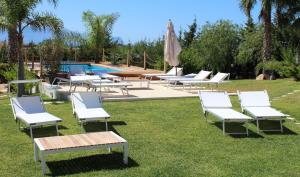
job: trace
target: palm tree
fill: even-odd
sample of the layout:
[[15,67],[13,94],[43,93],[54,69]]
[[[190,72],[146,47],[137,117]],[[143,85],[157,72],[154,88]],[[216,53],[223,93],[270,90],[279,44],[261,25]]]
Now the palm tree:
[[86,25],[88,30],[89,42],[90,46],[91,46],[95,53],[95,61],[97,64],[100,60],[100,54],[102,50],[109,41],[111,37],[112,29],[113,25],[118,18],[119,16],[118,14],[102,15],[98,16],[92,12],[90,11],[86,11],[85,13],[84,11],[82,18]]
[[298,58],[296,59],[296,63],[299,64],[300,64],[300,14],[299,16],[300,10],[300,0],[286,0],[284,5],[281,10],[280,14],[281,18],[281,27],[283,31],[284,32],[288,34],[289,34],[289,41],[293,44],[291,45],[296,46],[297,50],[297,54]]
[[253,19],[251,13],[251,12],[253,8],[256,3],[256,0],[241,0],[240,3],[240,7],[243,11],[247,17],[248,18],[247,21],[247,29],[249,32],[253,32],[252,31],[254,27]]
[[[9,44],[17,44],[18,68],[18,79],[21,80],[25,79],[24,76],[24,63],[22,50],[23,44],[23,33],[26,28],[30,27],[34,31],[46,31],[44,30],[49,29],[57,34],[62,30],[63,26],[62,21],[52,14],[47,12],[41,13],[35,12],[34,10],[37,4],[43,0],[1,0],[1,5],[0,7],[2,11],[1,18],[5,23],[0,24],[2,29],[6,28],[9,32]],[[24,85],[19,83],[18,88],[18,96],[21,96],[24,92]],[[58,0],[47,0],[55,5],[56,5]]]
[[[262,19],[264,28],[263,47],[263,63],[271,59],[271,37],[272,21],[272,17],[271,19],[272,13],[271,15],[272,9],[272,5],[274,0],[260,0],[261,2],[261,6],[260,19]],[[248,18],[249,23],[250,22],[252,21],[251,12],[254,6],[257,2],[256,0],[240,0],[240,5],[243,10]],[[265,71],[263,68],[263,73],[265,76]]]

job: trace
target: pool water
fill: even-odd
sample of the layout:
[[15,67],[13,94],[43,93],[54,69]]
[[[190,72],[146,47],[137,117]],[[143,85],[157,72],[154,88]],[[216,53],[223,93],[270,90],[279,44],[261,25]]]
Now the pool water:
[[95,74],[107,73],[114,72],[119,72],[120,70],[113,69],[99,66],[87,64],[61,64],[60,67],[60,71],[63,72],[69,72],[70,68],[70,66],[73,66],[85,68],[84,69],[86,73],[88,72],[91,72]]

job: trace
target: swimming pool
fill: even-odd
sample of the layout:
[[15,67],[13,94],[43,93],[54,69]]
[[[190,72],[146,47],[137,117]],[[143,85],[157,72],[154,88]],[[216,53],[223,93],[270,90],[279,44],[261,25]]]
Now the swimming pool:
[[60,71],[63,72],[69,72],[70,68],[70,66],[73,66],[80,67],[84,68],[85,72],[91,72],[95,74],[100,73],[98,74],[104,73],[117,72],[121,71],[119,70],[113,69],[99,66],[88,64],[61,64],[60,67]]

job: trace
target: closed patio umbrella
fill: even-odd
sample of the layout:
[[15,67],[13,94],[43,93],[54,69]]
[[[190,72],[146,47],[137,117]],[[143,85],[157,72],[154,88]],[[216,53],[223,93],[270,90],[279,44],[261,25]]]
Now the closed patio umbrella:
[[178,56],[181,51],[181,47],[177,39],[176,35],[174,31],[174,27],[171,21],[172,20],[169,20],[167,28],[167,32],[165,38],[164,55],[164,60],[170,64],[171,66],[176,67],[176,76],[177,74],[177,67],[179,64]]

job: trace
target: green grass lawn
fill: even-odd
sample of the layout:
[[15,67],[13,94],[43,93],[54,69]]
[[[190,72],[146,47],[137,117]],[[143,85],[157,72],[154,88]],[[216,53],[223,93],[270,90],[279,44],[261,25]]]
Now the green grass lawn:
[[[180,99],[122,102],[105,102],[104,107],[111,116],[109,129],[118,133],[129,142],[129,166],[122,165],[122,158],[121,149],[113,149],[113,154],[109,154],[106,150],[84,151],[70,153],[51,155],[47,157],[47,175],[62,176],[113,176],[117,177],[124,176],[168,176],[172,177],[181,176],[281,176],[300,176],[300,127],[290,120],[284,122],[284,133],[265,133],[257,134],[255,124],[250,124],[250,136],[223,136],[220,124],[216,123],[214,118],[210,116],[208,124],[204,119],[198,98],[190,98],[188,99]],[[1,159],[0,168],[0,176],[8,177],[17,176],[41,176],[41,164],[33,160],[33,148],[28,130],[20,131],[13,118],[8,99],[2,97],[0,101],[0,155]],[[245,90],[267,89],[272,99],[294,90],[300,89],[300,84],[290,80],[262,81],[246,81],[235,81],[223,85],[219,88],[231,91],[238,89]],[[46,104],[47,109],[50,113],[63,118],[59,132],[63,135],[80,133],[81,129],[73,117],[70,102],[60,104]],[[272,102],[273,106],[300,121],[300,91]],[[41,129],[34,129],[35,137],[50,136],[55,136],[55,127],[48,127]],[[104,131],[104,122],[95,124],[89,124],[85,126],[86,131]],[[236,110],[240,110],[237,97],[232,95],[231,99]],[[271,122],[265,122],[263,126],[279,126]],[[234,130],[240,126],[233,125]]]

